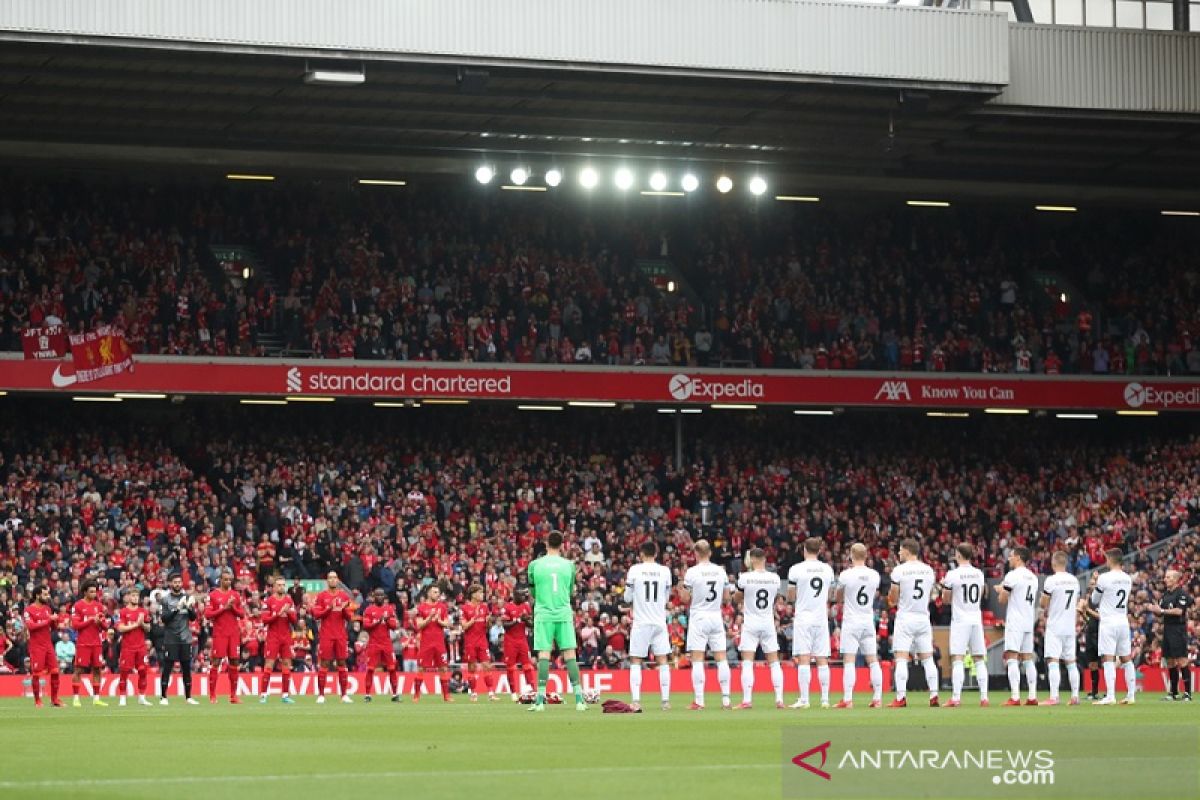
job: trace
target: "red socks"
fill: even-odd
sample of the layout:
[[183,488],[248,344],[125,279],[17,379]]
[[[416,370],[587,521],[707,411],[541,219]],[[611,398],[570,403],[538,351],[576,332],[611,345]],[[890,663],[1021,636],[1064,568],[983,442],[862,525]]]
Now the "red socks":
[[49,680],[50,682],[50,693],[52,702],[57,702],[59,699],[59,693],[60,675],[57,673],[51,673]]
[[343,667],[338,669],[337,674],[339,693],[344,696],[348,694],[348,670]]
[[324,696],[325,692],[325,687],[328,676],[328,670],[324,669],[318,669],[318,691],[320,696]]
[[[229,680],[229,695],[232,700],[237,696],[239,676],[239,671],[236,666],[231,663],[227,666],[227,673]],[[211,692],[216,690],[210,689]]]
[[138,680],[137,684],[139,697],[145,695],[148,682],[148,671],[145,667],[138,669]]
[[392,695],[398,695],[400,690],[398,670],[392,670],[388,672],[389,680]]
[[[282,670],[282,690],[285,695],[290,695],[292,691],[291,670],[287,668]],[[323,694],[323,689],[321,693]]]
[[218,666],[214,664],[210,669],[208,684],[208,693],[210,701],[215,701],[217,692]]
[[424,691],[424,675],[422,674],[416,677],[414,681],[414,688],[413,695],[414,699],[418,699]]
[[41,679],[40,675],[34,674],[31,680],[31,685],[34,699],[36,704],[41,701]]

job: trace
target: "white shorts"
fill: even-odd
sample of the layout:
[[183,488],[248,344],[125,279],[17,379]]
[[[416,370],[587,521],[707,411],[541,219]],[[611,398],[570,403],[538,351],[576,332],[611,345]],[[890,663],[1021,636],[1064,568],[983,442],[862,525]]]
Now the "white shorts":
[[969,649],[971,655],[977,657],[986,655],[986,644],[983,629],[981,623],[952,623],[950,628],[949,651],[951,656],[965,656]]
[[701,617],[692,617],[689,622],[686,640],[686,649],[690,652],[703,652],[707,647],[714,653],[725,653],[727,646],[725,624],[720,616],[703,616]]
[[831,654],[831,648],[828,624],[823,621],[816,623],[798,623],[794,625],[792,651],[793,657],[802,655],[823,658],[828,658]]
[[1066,635],[1059,635],[1046,633],[1044,640],[1043,655],[1045,659],[1055,659],[1070,663],[1076,661],[1077,649],[1077,639],[1074,634]]
[[893,652],[918,653],[932,653],[933,649],[931,625],[928,617],[921,616],[909,617],[897,616],[894,629],[892,648]]
[[777,633],[773,624],[763,623],[748,623],[743,626],[738,642],[738,651],[742,653],[754,653],[759,646],[764,654],[778,653],[779,647]]
[[1107,623],[1101,619],[1098,635],[1098,653],[1102,656],[1111,656],[1126,657],[1131,654],[1131,631],[1127,621],[1121,620]]
[[852,622],[844,624],[841,631],[840,646],[841,652],[846,655],[852,655],[860,653],[866,656],[875,656],[877,652],[876,627],[870,622],[856,623]]
[[1023,654],[1031,654],[1035,651],[1033,643],[1034,637],[1033,631],[1024,631],[1006,627],[1004,637],[1004,651],[1013,652]]
[[665,656],[671,652],[669,637],[665,626],[653,624],[635,624],[631,627],[629,656],[639,658],[645,658],[648,652],[655,656]]

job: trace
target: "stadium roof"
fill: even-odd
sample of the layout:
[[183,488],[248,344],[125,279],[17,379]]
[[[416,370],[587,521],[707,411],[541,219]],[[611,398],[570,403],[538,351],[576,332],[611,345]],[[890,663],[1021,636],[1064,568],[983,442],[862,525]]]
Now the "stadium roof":
[[1069,189],[1074,200],[1155,202],[1192,195],[1200,182],[1200,118],[1181,116],[1016,108],[988,104],[991,94],[903,90],[894,85],[860,86],[767,79],[737,80],[608,71],[490,66],[464,75],[461,64],[368,60],[363,86],[313,86],[302,80],[310,64],[296,57],[146,48],[8,42],[0,53],[0,161],[23,164],[39,157],[86,165],[149,163],[283,169],[306,173],[345,171],[469,174],[482,157],[503,165],[609,158],[726,169],[755,164],[780,191],[853,189],[1061,199],[1046,190]]

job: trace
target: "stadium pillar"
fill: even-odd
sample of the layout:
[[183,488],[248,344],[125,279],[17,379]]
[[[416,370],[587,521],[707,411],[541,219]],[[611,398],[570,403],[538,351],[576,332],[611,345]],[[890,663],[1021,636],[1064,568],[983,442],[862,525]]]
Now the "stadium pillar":
[[677,471],[682,471],[683,467],[683,426],[681,413],[677,413],[673,415],[675,426],[675,466]]
[[1011,0],[1017,21],[1023,23],[1033,23],[1034,21],[1031,9],[1028,0]]
[[1178,31],[1185,32],[1189,30],[1189,4],[1188,0],[1172,0],[1173,16],[1173,30]]

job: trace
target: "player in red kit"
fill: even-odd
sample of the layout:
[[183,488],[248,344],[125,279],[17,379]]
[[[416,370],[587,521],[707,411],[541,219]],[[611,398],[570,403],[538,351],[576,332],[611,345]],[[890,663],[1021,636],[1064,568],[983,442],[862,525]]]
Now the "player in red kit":
[[528,591],[523,588],[518,588],[514,591],[513,600],[505,604],[502,610],[501,622],[505,630],[503,645],[504,660],[513,701],[518,701],[520,694],[520,672],[523,671],[525,679],[531,688],[537,686],[536,674],[531,657],[527,631],[532,618],[532,609],[528,601]]
[[221,660],[226,661],[226,673],[229,680],[229,695],[231,704],[238,704],[237,689],[241,643],[240,622],[247,614],[239,592],[233,589],[233,572],[227,569],[222,571],[219,580],[219,588],[210,592],[204,614],[211,624],[211,648],[208,692],[210,703],[216,703],[217,681]]
[[121,635],[119,666],[120,681],[119,688],[119,705],[126,706],[126,696],[132,688],[130,676],[135,670],[138,675],[137,683],[138,705],[151,706],[145,695],[148,683],[148,672],[146,634],[151,628],[149,611],[141,606],[139,592],[130,588],[125,595],[125,604],[118,613],[116,629]]
[[491,615],[491,608],[484,600],[484,588],[477,584],[471,586],[468,591],[469,602],[462,604],[462,624],[464,636],[462,661],[468,665],[468,682],[471,702],[478,702],[477,690],[479,673],[482,672],[489,701],[495,701],[494,678],[489,670],[492,660],[488,640],[488,625]]
[[454,702],[449,694],[448,659],[445,637],[445,629],[449,624],[449,612],[446,603],[441,602],[441,589],[435,584],[428,587],[426,593],[426,601],[417,606],[415,617],[416,625],[420,639],[419,665],[420,671],[414,683],[413,701],[417,703],[424,688],[424,670],[433,670],[439,673],[443,700],[447,702]]
[[50,589],[43,585],[37,588],[32,601],[26,608],[24,614],[24,624],[29,635],[28,649],[32,689],[36,707],[42,707],[41,692],[41,675],[48,672],[48,682],[52,705],[58,707],[62,706],[59,696],[59,668],[53,644],[52,631],[57,621],[57,616],[50,606]]
[[85,671],[91,671],[91,689],[93,705],[103,707],[108,705],[100,698],[100,681],[103,664],[102,649],[102,636],[107,623],[107,614],[104,604],[98,600],[98,589],[93,581],[87,580],[82,587],[84,598],[75,603],[72,609],[70,621],[77,634],[74,667],[75,676],[72,687],[74,707],[81,707],[79,695]]
[[260,691],[260,703],[267,703],[269,680],[278,662],[282,673],[282,703],[291,704],[291,673],[293,656],[292,629],[298,618],[298,613],[291,596],[287,594],[286,580],[277,576],[272,583],[272,593],[265,598],[261,619],[267,628],[264,650],[264,660]]
[[399,629],[399,623],[394,607],[386,602],[387,598],[385,591],[381,588],[376,588],[373,593],[373,603],[365,608],[362,615],[362,624],[369,637],[366,654],[367,670],[367,683],[364,701],[371,702],[373,675],[379,669],[386,669],[392,702],[400,703],[398,667],[392,644],[390,632]]
[[324,703],[325,686],[329,669],[336,668],[339,692],[343,703],[352,703],[348,690],[348,673],[346,667],[348,652],[348,636],[346,624],[353,615],[354,607],[351,597],[341,586],[336,571],[330,571],[327,576],[327,589],[318,594],[312,610],[313,617],[320,622],[318,657],[320,664],[318,671],[318,704]]

